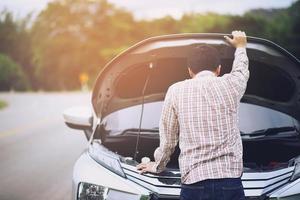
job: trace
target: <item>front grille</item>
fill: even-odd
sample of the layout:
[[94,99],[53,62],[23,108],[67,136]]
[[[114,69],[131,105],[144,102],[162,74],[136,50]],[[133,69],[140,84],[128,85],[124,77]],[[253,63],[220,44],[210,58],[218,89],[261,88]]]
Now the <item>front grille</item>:
[[[181,198],[177,197],[179,198],[169,197],[171,198],[165,197],[161,198],[154,196],[150,199],[153,200],[178,200]],[[245,200],[266,200],[266,198],[260,197],[246,197]]]
[[[249,195],[250,194],[255,196],[250,196],[246,197],[246,200],[266,200],[270,198],[267,195],[275,189],[277,189],[287,184],[294,171],[294,167],[290,167],[281,169],[268,172],[250,172],[244,173],[242,179],[245,193]],[[140,175],[137,171],[135,167],[123,164],[122,166],[126,175],[128,179],[152,191],[159,191],[158,193],[154,193],[150,200],[179,200],[180,189],[181,189],[180,185],[177,181],[181,179],[176,176],[170,175],[162,176],[147,174],[149,175]]]
[[[177,197],[179,198],[170,197],[166,197],[160,198],[156,196],[154,196],[150,199],[153,200],[178,200],[181,198]],[[266,200],[266,198],[264,197],[246,197],[245,200]]]
[[[161,198],[154,196],[150,199],[153,200],[178,200],[181,198],[177,197],[179,198],[169,197],[165,197]],[[264,197],[246,197],[245,200],[266,200],[266,198]]]
[[245,200],[264,200],[269,199],[267,197],[263,196],[258,196],[256,197],[246,197]]
[[180,198],[181,197],[167,196],[162,196],[164,197],[160,196],[160,197],[154,194],[151,198],[151,200],[179,200]]

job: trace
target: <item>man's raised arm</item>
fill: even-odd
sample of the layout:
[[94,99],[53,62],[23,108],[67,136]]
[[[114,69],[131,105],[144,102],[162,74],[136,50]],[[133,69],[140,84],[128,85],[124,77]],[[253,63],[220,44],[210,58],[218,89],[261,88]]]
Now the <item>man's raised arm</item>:
[[233,85],[234,91],[235,89],[240,100],[241,96],[242,97],[246,89],[248,78],[249,80],[249,71],[248,66],[249,68],[249,63],[246,51],[246,47],[247,43],[246,36],[245,32],[239,31],[234,31],[232,32],[233,38],[234,39],[232,39],[227,36],[225,36],[225,38],[228,42],[229,43],[236,48],[234,61],[233,64],[231,73],[226,75],[228,76],[231,81]]

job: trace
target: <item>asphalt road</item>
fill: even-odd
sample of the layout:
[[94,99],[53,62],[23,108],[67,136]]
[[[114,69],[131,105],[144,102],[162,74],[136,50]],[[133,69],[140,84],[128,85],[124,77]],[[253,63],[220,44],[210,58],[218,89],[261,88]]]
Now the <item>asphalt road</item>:
[[82,131],[73,130],[64,125],[62,114],[63,110],[69,107],[80,105],[90,105],[90,93],[72,92],[74,93],[0,93],[0,99],[5,100],[9,104],[7,108],[0,110],[0,200],[71,200],[72,170],[75,161],[88,144]]

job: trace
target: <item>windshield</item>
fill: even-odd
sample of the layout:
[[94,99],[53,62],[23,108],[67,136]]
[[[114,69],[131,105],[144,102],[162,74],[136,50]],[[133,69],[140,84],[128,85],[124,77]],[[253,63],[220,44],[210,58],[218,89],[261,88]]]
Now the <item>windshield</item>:
[[[267,129],[285,127],[298,127],[298,123],[295,119],[288,115],[272,109],[256,105],[245,103],[240,103],[239,112],[239,127],[241,132],[246,133],[255,133],[255,131],[263,130]],[[104,118],[103,123],[106,131],[111,135],[116,135],[120,134],[123,130],[135,128],[139,128],[139,124],[141,109],[141,105],[138,105],[119,110],[113,113]],[[159,100],[159,102],[146,103],[144,108],[144,112],[142,124],[142,129],[158,129],[159,123],[163,102]]]

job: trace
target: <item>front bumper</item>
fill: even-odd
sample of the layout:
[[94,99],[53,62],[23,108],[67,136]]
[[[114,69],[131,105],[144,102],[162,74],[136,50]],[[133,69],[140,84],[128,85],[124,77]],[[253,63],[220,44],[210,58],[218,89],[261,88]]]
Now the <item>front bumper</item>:
[[[114,190],[123,191],[127,193],[140,195],[140,199],[151,200],[171,200],[179,199],[180,191],[180,171],[169,171],[159,175],[147,174],[143,175],[139,174],[135,167],[127,164],[122,163],[121,165],[126,176],[125,178],[116,174],[99,164],[85,152],[81,156],[77,161],[74,167],[73,178],[73,200],[77,199],[79,185],[83,182],[97,185]],[[247,200],[270,199],[274,200],[279,199],[292,200],[298,198],[287,198],[287,197],[300,194],[300,179],[290,182],[289,180],[293,173],[294,167],[289,167],[283,169],[267,172],[247,172],[243,174],[242,179]]]

